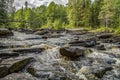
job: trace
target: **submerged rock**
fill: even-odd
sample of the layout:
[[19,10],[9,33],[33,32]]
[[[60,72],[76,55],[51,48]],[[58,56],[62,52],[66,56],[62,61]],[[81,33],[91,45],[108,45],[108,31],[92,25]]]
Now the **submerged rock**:
[[31,75],[40,79],[41,78],[43,78],[43,80],[45,79],[50,80],[66,80],[67,78],[64,74],[64,72],[59,71],[61,70],[54,69],[56,68],[51,65],[46,65],[41,63],[35,62],[37,63],[33,63],[33,65],[29,66],[27,70]]
[[107,71],[110,71],[114,68],[110,67],[101,67],[98,69],[94,69],[92,73],[96,76],[96,77],[101,78],[104,76]]
[[20,55],[18,53],[12,52],[0,52],[0,58],[4,59],[12,57],[18,57]]
[[97,80],[101,78],[103,78],[103,77],[106,73],[107,72],[112,70],[113,68],[110,66],[99,66],[95,65],[93,66],[84,66],[80,69],[76,75],[79,76],[80,80],[82,77],[82,79],[89,80],[96,80],[97,78]]
[[5,77],[1,79],[0,80],[38,80],[36,79],[31,76],[26,75],[28,74],[22,73],[14,73],[10,74]]
[[[33,65],[29,66],[27,70],[30,74],[36,77],[43,77],[47,76],[49,72],[54,72],[55,71],[52,66],[42,65],[44,64],[40,63],[36,62],[37,63],[33,63]],[[48,75],[47,79],[49,77]]]
[[53,47],[49,45],[45,44],[39,44],[41,45],[35,45],[30,47],[33,48],[42,48],[46,50],[48,49],[52,49]]
[[45,50],[44,48],[17,48],[12,50],[13,52],[24,53],[28,53],[37,52],[41,52]]
[[98,36],[99,39],[104,39],[113,37],[113,34],[111,33],[103,33],[99,35]]
[[96,45],[96,41],[88,40],[84,41],[75,41],[68,43],[72,46],[79,46],[88,47],[92,47]]
[[97,45],[96,48],[98,50],[106,50],[105,46],[103,45]]
[[4,28],[0,28],[0,37],[4,37],[13,36],[14,35],[12,31],[9,30]]
[[60,54],[63,56],[74,58],[82,56],[83,57],[87,54],[91,53],[92,51],[93,50],[81,47],[61,47],[60,50]]

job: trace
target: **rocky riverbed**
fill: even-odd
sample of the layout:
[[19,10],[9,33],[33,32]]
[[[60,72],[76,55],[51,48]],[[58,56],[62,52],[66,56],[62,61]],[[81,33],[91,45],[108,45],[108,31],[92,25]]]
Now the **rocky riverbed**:
[[117,36],[112,33],[108,32],[99,32],[95,33],[85,30],[81,29],[75,30],[53,30],[49,29],[33,30],[28,30],[22,29],[16,30],[0,29],[0,80],[120,80],[120,36],[117,35]]

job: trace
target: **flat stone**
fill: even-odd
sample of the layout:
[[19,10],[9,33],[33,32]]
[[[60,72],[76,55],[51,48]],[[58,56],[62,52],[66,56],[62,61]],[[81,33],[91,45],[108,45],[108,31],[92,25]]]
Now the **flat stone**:
[[75,41],[68,43],[72,46],[79,46],[88,47],[92,47],[96,45],[96,41],[88,40],[89,41],[86,40],[84,41]]
[[113,34],[111,33],[102,33],[99,35],[98,36],[99,39],[104,39],[113,37]]
[[18,57],[20,55],[18,53],[14,52],[0,52],[0,58],[4,59],[12,57]]
[[23,53],[30,53],[37,52],[41,52],[45,50],[44,48],[16,48],[11,50],[14,52]]
[[8,73],[8,68],[5,66],[0,66],[0,78],[1,78],[7,75]]
[[9,30],[4,28],[0,28],[0,37],[4,37],[13,36],[14,35],[12,31]]
[[26,57],[20,57],[22,58],[18,58],[12,59],[14,58],[7,59],[2,61],[0,65],[5,66],[8,68],[8,73],[18,72],[19,71],[23,69],[24,67],[25,69],[25,65],[26,66],[30,63],[36,60],[32,57],[24,58]]
[[87,54],[91,53],[92,51],[93,50],[81,47],[61,47],[60,50],[60,54],[63,56],[69,57],[73,58],[82,56],[83,57]]

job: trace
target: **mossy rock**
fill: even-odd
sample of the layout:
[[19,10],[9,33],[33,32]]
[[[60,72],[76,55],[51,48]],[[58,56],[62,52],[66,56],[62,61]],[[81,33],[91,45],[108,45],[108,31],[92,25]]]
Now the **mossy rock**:
[[1,37],[6,36],[13,36],[14,35],[12,31],[8,30],[9,29],[0,28],[0,36],[3,36]]
[[0,78],[1,78],[7,75],[8,73],[8,68],[5,66],[0,66]]
[[17,62],[12,65],[9,69],[9,73],[17,72],[21,70],[31,62],[36,60],[35,59],[31,57],[29,58],[27,58]]

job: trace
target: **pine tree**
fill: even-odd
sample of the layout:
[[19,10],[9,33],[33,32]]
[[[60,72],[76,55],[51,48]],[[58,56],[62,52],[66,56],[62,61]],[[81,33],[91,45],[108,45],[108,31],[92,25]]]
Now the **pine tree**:
[[6,22],[7,16],[6,5],[6,1],[4,0],[0,0],[0,25],[6,25],[8,23]]
[[78,27],[83,26],[81,27],[86,26],[88,27],[90,24],[90,10],[91,0],[69,0],[68,7],[68,11],[69,9],[68,13],[68,17],[70,26],[74,26]]
[[100,25],[100,21],[98,17],[101,10],[101,5],[102,7],[103,0],[94,0],[94,1],[91,5],[91,14],[90,12],[91,16],[91,21],[90,26],[95,27],[101,26]]
[[101,8],[101,10],[99,14],[99,18],[101,21],[101,25],[107,26],[106,27],[106,28],[110,26],[112,26],[114,14],[114,1],[116,0],[103,0],[103,4]]

